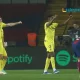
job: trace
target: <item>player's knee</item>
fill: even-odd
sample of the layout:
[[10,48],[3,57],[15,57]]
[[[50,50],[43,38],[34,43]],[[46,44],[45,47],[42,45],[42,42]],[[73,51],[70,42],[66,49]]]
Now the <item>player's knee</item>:
[[0,60],[4,59],[3,58],[3,55],[1,53],[0,55]]
[[3,59],[7,60],[8,57],[7,56],[3,56]]

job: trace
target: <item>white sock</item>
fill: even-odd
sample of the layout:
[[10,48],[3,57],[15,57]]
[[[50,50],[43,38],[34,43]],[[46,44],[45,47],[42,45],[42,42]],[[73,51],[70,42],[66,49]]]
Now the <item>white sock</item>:
[[53,72],[57,69],[53,68]]
[[47,72],[47,70],[44,70],[44,72]]

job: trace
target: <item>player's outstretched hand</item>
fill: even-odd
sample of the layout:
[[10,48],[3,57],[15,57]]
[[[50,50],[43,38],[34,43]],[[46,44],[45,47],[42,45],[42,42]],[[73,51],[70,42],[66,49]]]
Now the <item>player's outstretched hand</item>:
[[22,24],[22,21],[17,22],[20,24]]
[[53,19],[54,18],[55,19],[58,15],[55,14],[55,15],[50,18]]
[[59,16],[55,14],[55,17]]
[[56,18],[58,15],[55,14],[53,18]]
[[72,18],[74,16],[70,15],[69,18]]

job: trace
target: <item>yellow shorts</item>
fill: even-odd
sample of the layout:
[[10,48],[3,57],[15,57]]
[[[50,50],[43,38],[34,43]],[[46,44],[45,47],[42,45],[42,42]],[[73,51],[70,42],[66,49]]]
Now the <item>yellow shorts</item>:
[[49,41],[45,41],[44,44],[47,51],[48,52],[54,52],[55,48],[55,44],[54,43]]
[[0,54],[4,55],[2,56],[7,56],[7,54],[5,48],[4,49],[3,44],[4,43],[0,42]]

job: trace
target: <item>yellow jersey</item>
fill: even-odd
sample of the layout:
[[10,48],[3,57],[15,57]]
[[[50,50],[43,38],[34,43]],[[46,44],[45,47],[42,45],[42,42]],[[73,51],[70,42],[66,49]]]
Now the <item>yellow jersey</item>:
[[45,35],[45,39],[43,40],[50,42],[48,41],[53,42],[54,42],[55,33],[55,29],[58,25],[58,23],[53,23],[48,27],[45,25],[49,22],[46,22],[44,25]]
[[0,23],[0,42],[3,40],[4,36],[3,27],[7,26],[6,25],[5,23],[1,22]]

